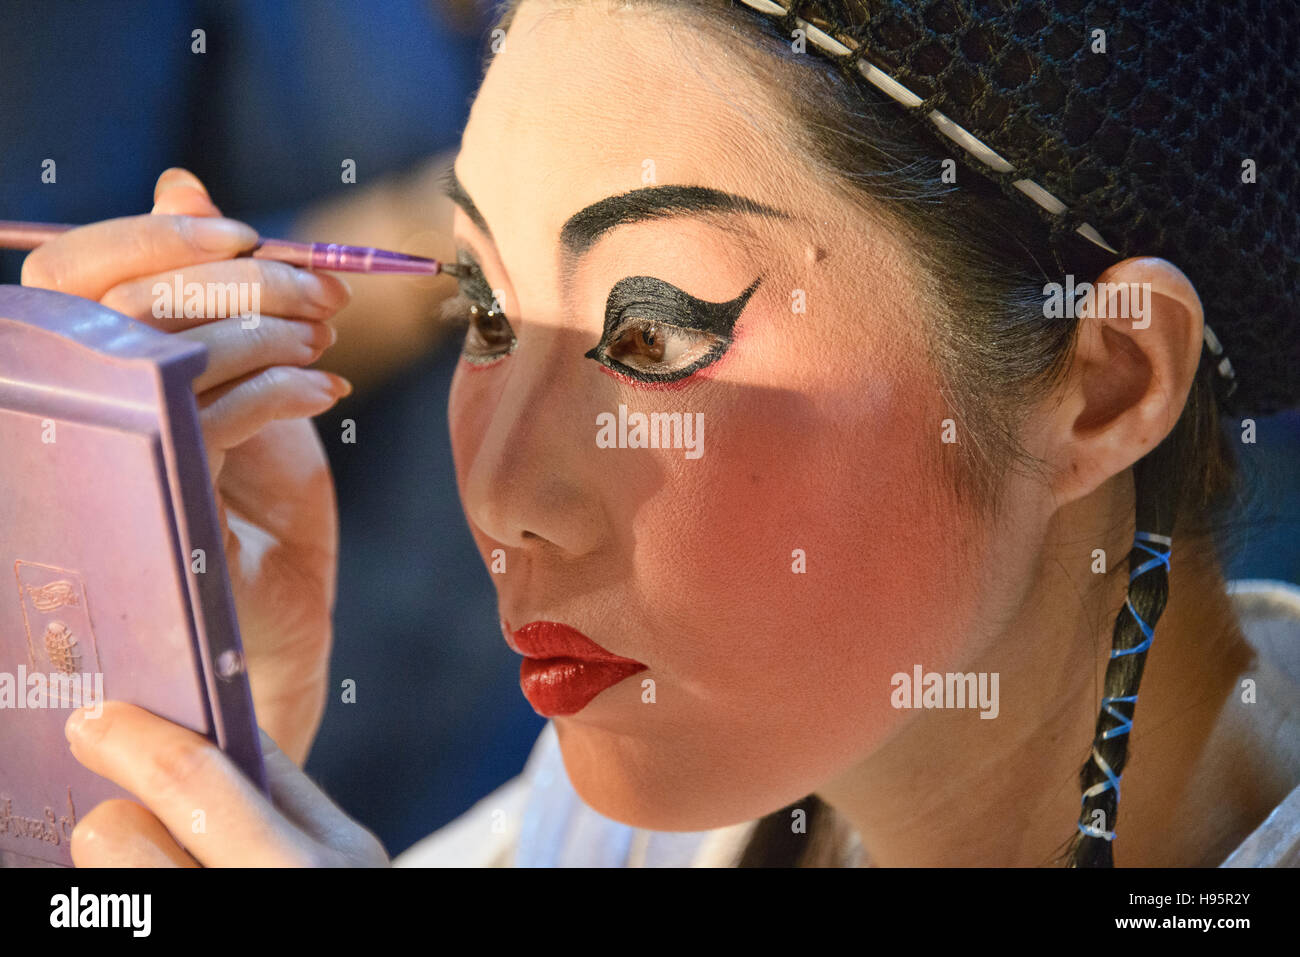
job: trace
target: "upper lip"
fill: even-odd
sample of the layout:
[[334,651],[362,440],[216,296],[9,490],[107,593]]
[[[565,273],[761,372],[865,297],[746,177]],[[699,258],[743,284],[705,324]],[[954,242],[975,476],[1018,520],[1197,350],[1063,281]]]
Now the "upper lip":
[[549,621],[533,621],[511,632],[508,622],[503,621],[503,630],[507,643],[515,652],[532,659],[568,658],[592,661],[642,663],[611,653],[577,630],[565,624]]

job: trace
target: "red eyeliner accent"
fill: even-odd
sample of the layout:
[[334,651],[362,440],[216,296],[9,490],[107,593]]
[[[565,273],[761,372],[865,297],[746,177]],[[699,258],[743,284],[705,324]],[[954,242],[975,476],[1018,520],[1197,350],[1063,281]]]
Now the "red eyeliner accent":
[[727,360],[732,353],[735,342],[734,338],[726,353],[713,362],[684,378],[665,382],[657,381],[646,381],[634,378],[598,362],[598,369],[618,381],[634,388],[651,391],[676,391],[692,384],[711,380],[717,367]]

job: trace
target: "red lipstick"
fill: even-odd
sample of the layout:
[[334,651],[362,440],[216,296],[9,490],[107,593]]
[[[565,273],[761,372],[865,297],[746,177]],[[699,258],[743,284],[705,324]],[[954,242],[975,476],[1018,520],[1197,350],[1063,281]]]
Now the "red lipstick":
[[509,646],[524,657],[520,671],[520,683],[523,693],[536,712],[545,717],[571,715],[580,711],[597,695],[633,674],[648,669],[643,663],[612,654],[575,629],[557,622],[536,621],[511,632],[508,623],[503,621],[503,633]]

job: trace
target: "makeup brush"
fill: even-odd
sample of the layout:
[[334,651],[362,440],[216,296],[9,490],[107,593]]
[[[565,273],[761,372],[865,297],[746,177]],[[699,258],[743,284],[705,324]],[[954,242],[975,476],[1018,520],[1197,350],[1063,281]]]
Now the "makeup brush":
[[[445,274],[458,277],[466,276],[467,270],[464,265],[374,248],[326,243],[306,243],[275,239],[261,239],[257,245],[242,255],[281,262],[307,269],[370,274],[431,275]],[[53,224],[0,220],[0,248],[30,250],[74,227],[68,224]]]

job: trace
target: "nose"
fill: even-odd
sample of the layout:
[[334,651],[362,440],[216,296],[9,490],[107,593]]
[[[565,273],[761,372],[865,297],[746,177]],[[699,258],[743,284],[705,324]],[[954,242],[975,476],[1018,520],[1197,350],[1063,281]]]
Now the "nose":
[[569,558],[589,555],[599,548],[608,527],[595,467],[595,411],[588,416],[581,390],[565,387],[557,370],[542,362],[529,365],[518,354],[503,361],[516,364],[513,368],[481,372],[483,381],[465,383],[477,395],[453,408],[453,434],[461,433],[460,452],[466,456],[462,486],[463,502],[469,521],[486,536],[508,548],[537,549],[550,545]]

